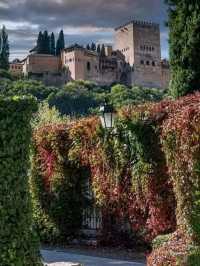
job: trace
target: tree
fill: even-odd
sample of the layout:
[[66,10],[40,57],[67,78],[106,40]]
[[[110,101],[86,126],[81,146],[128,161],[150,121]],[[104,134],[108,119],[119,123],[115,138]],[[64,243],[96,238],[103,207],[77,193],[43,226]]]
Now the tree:
[[97,49],[97,53],[100,54],[101,52],[101,48],[100,44],[98,44]]
[[66,116],[62,116],[56,108],[55,106],[54,106],[50,108],[48,102],[46,101],[44,101],[39,104],[39,108],[37,113],[34,116],[31,123],[32,124],[32,128],[37,129],[41,127],[47,126],[50,124],[56,124],[67,123],[68,121],[67,117]]
[[169,19],[168,24],[170,32],[169,36],[170,54],[171,82],[169,91],[171,96],[176,98],[200,89],[200,24],[200,2],[196,0],[192,1],[186,0],[181,1],[175,0],[165,0],[169,7],[168,11],[169,15]]
[[110,94],[108,96],[109,101],[112,103],[115,108],[120,108],[123,106],[134,105],[141,104],[147,102],[157,102],[163,99],[164,95],[164,93],[162,90],[155,88],[135,87],[130,88],[120,84],[119,84],[112,86]]
[[44,54],[50,54],[50,38],[48,34],[48,32],[46,29],[43,34],[43,40]]
[[100,56],[101,55],[103,57],[105,57],[106,53],[105,52],[105,45],[103,44],[101,48]]
[[59,34],[59,35],[56,45],[56,54],[58,57],[61,53],[61,52],[65,47],[65,43],[63,30],[61,30]]
[[50,38],[50,54],[55,55],[55,37],[53,32],[52,31]]
[[86,47],[87,50],[91,50],[90,45],[88,43]]
[[92,51],[96,51],[96,44],[94,43],[91,44],[91,49]]
[[9,69],[9,49],[8,34],[7,34],[5,26],[3,26],[2,31],[0,33],[0,68],[7,70]]
[[37,47],[36,50],[37,48],[37,53],[41,54],[41,52],[42,54],[44,49],[43,44],[43,35],[41,31],[40,31],[38,35],[37,43]]

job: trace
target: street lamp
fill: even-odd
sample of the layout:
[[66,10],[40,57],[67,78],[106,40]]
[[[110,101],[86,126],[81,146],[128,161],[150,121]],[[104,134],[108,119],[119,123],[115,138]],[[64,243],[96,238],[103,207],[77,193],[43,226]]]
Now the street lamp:
[[100,108],[100,117],[101,123],[103,127],[103,128],[108,129],[112,129],[114,126],[114,122],[116,115],[116,113],[112,105],[110,105],[105,102]]

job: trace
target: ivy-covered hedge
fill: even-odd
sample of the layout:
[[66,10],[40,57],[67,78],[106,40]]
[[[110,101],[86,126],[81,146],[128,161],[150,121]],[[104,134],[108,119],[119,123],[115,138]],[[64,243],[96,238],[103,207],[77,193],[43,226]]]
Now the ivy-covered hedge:
[[34,147],[32,157],[31,186],[34,211],[34,218],[39,236],[43,243],[53,244],[60,243],[65,243],[70,239],[76,237],[81,226],[83,208],[87,205],[86,184],[86,178],[89,174],[88,169],[77,164],[77,162],[70,161],[68,157],[68,153],[71,147],[72,143],[69,137],[69,127],[65,125],[48,126],[35,131],[34,138]]
[[34,100],[35,99],[14,97],[5,99],[0,98],[0,265],[5,266],[28,266],[26,265],[35,266],[41,265],[37,240],[36,236],[33,229],[31,205],[28,181],[29,155],[29,148],[31,136],[30,120],[33,110],[36,110],[36,104]]
[[[101,208],[103,217],[102,240],[104,244],[121,244],[127,232],[131,240],[131,235],[151,244],[153,251],[148,258],[148,265],[164,266],[169,265],[199,265],[194,263],[199,260],[199,250],[200,224],[199,220],[200,210],[200,173],[199,168],[200,160],[200,92],[174,101],[166,100],[159,103],[140,105],[142,106],[124,108],[119,111],[114,130],[110,133],[103,130],[97,117],[87,118],[75,121],[68,125],[52,126],[44,129],[39,129],[35,134],[35,156],[34,163],[37,162],[40,170],[38,176],[32,180],[38,179],[43,184],[48,184],[46,189],[54,187],[55,178],[57,171],[65,177],[62,165],[65,162],[76,168],[85,167],[90,170],[90,177],[92,188],[96,198],[96,204]],[[37,199],[40,203],[42,198],[35,194]],[[74,180],[79,180],[80,172],[75,178]],[[39,190],[44,194],[46,190]],[[59,226],[59,220],[55,223]]]
[[177,206],[176,210],[177,230],[173,234],[168,236],[168,241],[163,242],[152,254],[149,258],[149,265],[183,265],[196,266],[200,265],[200,93],[197,93],[190,96],[184,97],[174,102],[165,108],[164,111],[168,114],[162,123],[161,132],[161,139],[163,148],[166,158],[168,171],[173,184],[173,188],[176,198]]

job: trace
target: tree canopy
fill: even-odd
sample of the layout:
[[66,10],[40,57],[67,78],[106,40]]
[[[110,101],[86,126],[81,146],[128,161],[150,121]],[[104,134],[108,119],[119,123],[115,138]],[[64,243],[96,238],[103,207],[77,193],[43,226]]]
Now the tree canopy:
[[165,0],[169,7],[168,11],[169,15],[168,25],[170,32],[169,36],[170,54],[170,65],[172,77],[170,87],[170,93],[174,98],[179,97],[192,92],[200,89],[200,63],[199,65],[200,57],[200,2],[197,0],[192,1],[186,0],[181,1],[175,0]]
[[60,55],[61,51],[62,50],[63,50],[65,46],[64,35],[63,30],[60,31],[56,44],[55,46],[55,36],[53,32],[49,35],[47,30],[43,31],[45,32],[39,32],[37,42],[36,48],[33,49],[33,51],[35,51],[40,54],[47,54],[56,55]]
[[2,30],[0,32],[0,68],[3,69],[8,70],[9,68],[9,47],[8,34],[7,34],[5,26],[3,26]]
[[56,45],[56,54],[57,56],[60,55],[61,51],[65,48],[65,43],[63,30],[61,30],[59,34],[59,35]]
[[104,101],[106,99],[117,109],[123,106],[134,105],[152,101],[152,102],[159,101],[164,98],[164,93],[162,90],[154,88],[132,87],[127,87],[123,85],[119,84],[110,87],[100,87],[92,82],[82,80],[70,82],[62,87],[60,88],[46,86],[41,82],[33,80],[20,80],[12,81],[8,79],[0,80],[0,95],[9,96],[20,95],[30,95],[36,97],[39,102],[47,101],[51,107],[55,107],[62,115],[67,115],[74,117],[86,116],[94,113],[98,113],[99,107]]

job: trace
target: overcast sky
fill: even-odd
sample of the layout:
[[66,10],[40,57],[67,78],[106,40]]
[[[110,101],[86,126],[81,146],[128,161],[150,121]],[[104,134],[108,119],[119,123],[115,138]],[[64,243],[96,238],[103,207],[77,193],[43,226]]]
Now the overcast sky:
[[54,31],[56,35],[60,29],[64,29],[66,46],[76,42],[84,45],[93,41],[99,43],[113,43],[114,28],[132,19],[145,20],[149,20],[155,22],[160,23],[161,27],[162,57],[168,57],[168,32],[164,25],[167,18],[166,7],[163,0],[0,0],[0,26],[4,24],[7,28],[9,34],[9,38],[11,50],[11,59],[16,58],[23,58],[35,44],[37,37],[39,31],[47,29],[50,32]]

